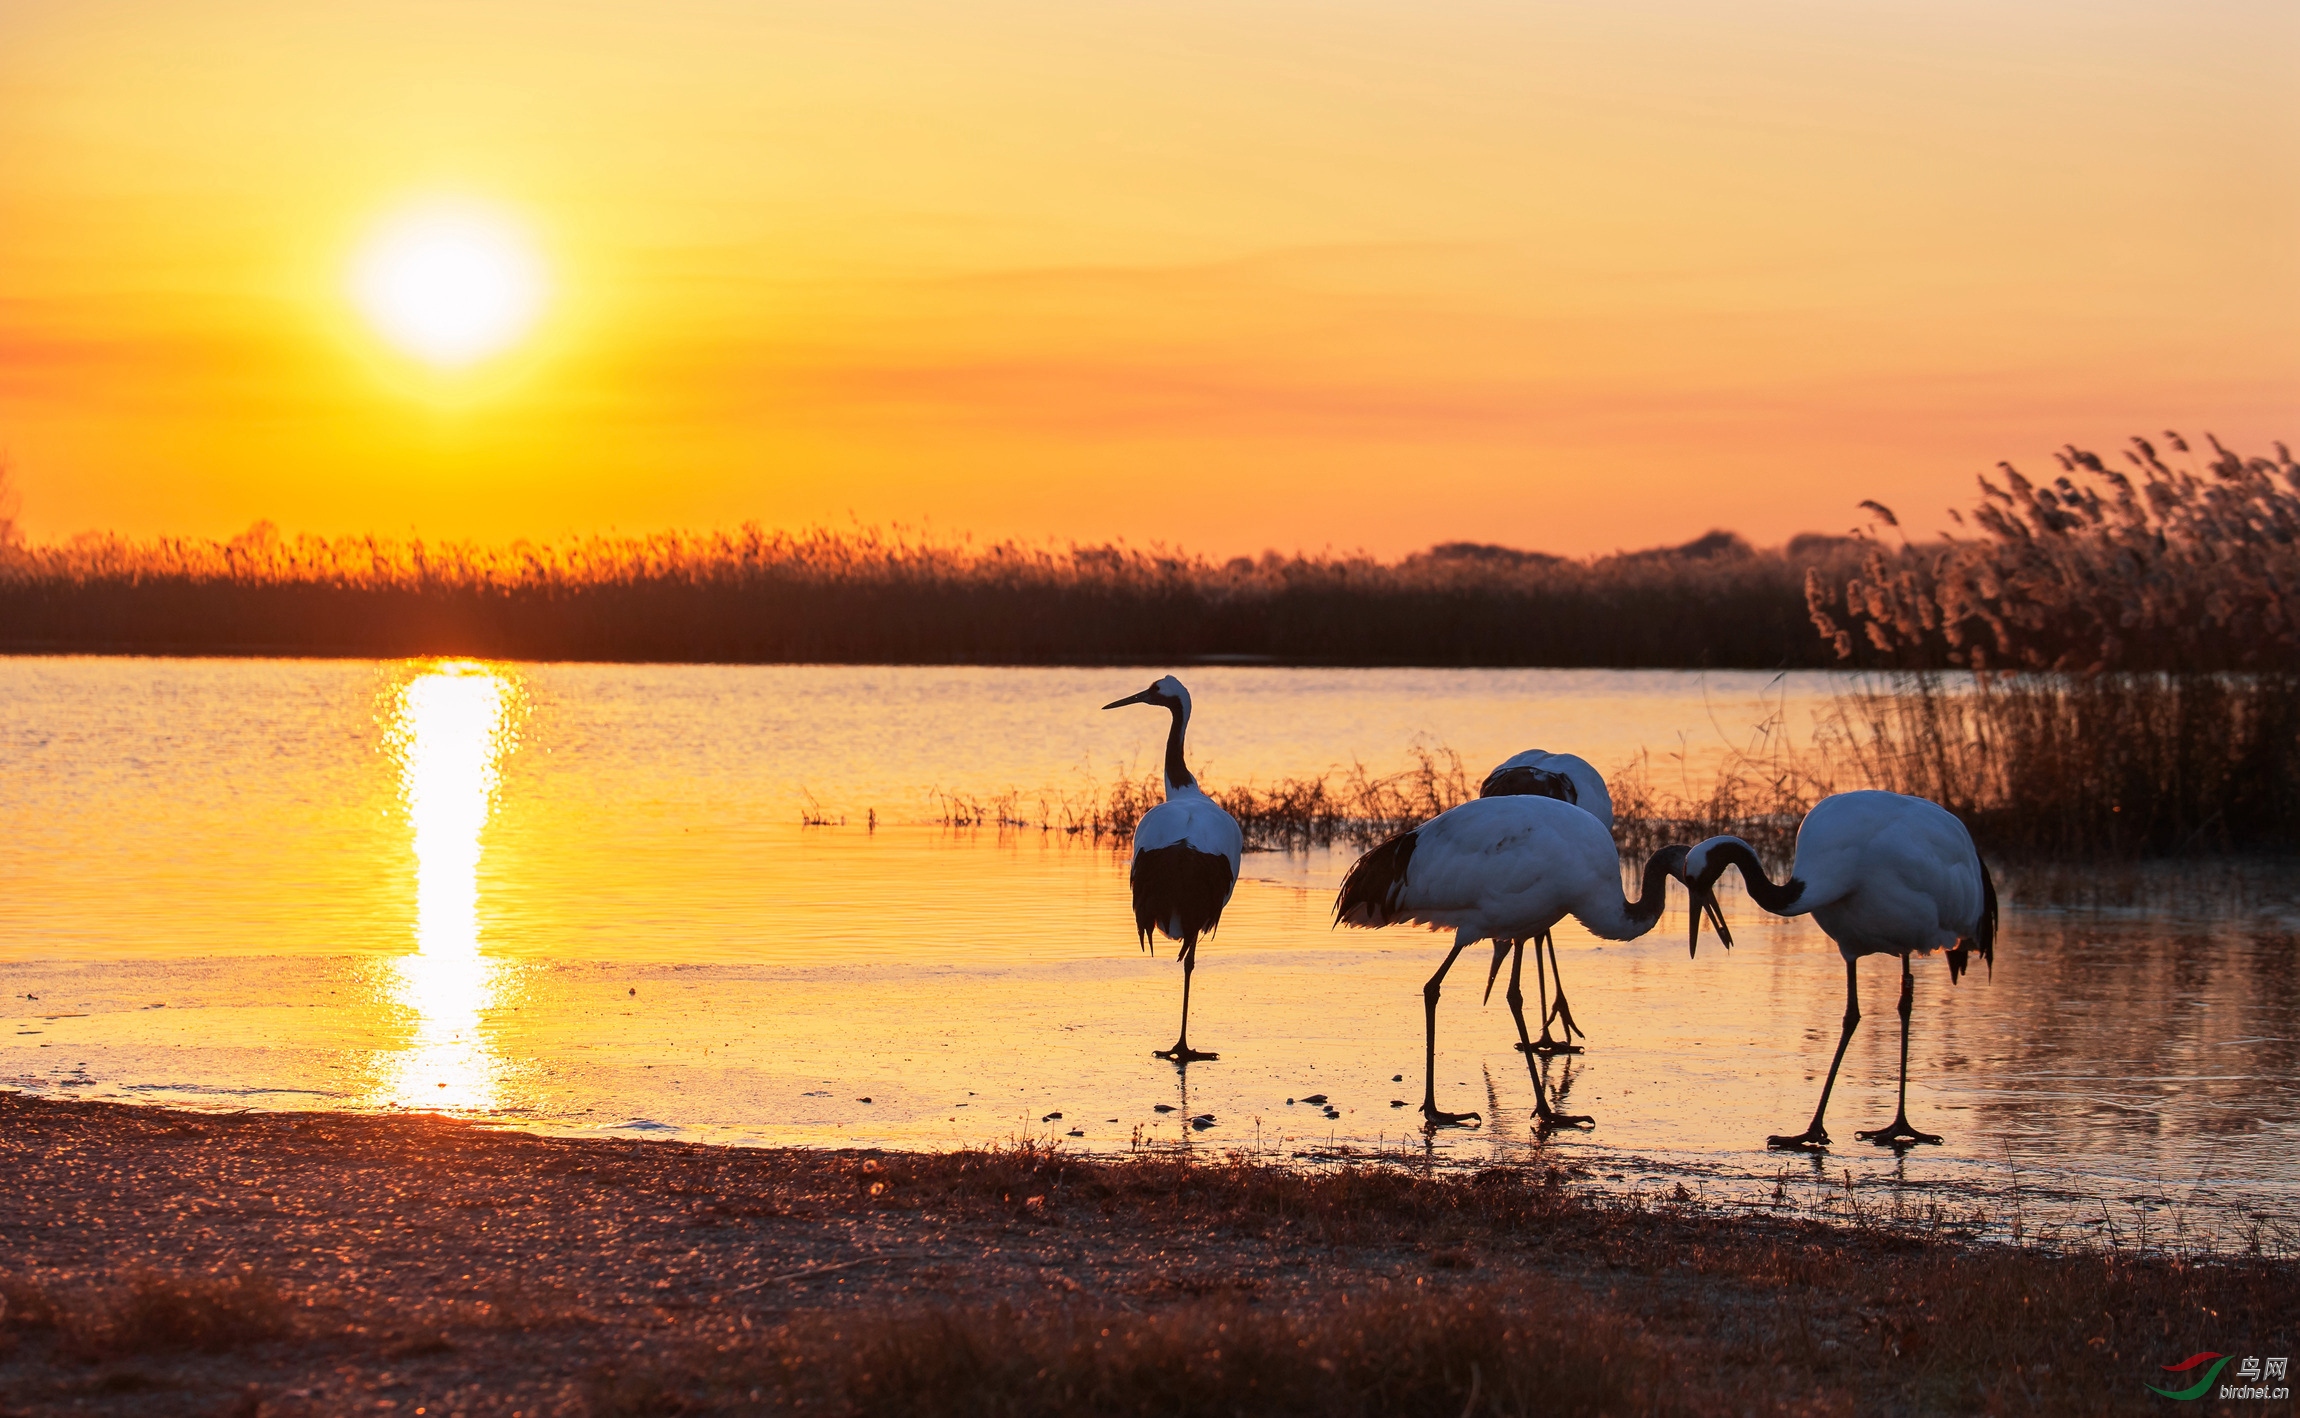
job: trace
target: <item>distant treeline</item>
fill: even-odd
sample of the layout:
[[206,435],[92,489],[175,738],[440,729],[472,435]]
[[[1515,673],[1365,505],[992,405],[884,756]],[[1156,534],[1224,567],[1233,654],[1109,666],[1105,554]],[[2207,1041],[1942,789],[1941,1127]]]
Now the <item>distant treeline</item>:
[[2051,484],[2034,485],[2008,466],[1962,522],[1973,534],[1915,545],[1900,539],[1892,512],[1872,502],[1873,534],[1801,537],[1767,550],[1720,531],[1679,546],[1577,560],[1471,541],[1444,543],[1392,562],[1335,553],[1215,560],[1175,550],[936,541],[873,530],[735,531],[488,545],[376,537],[285,536],[265,523],[227,541],[97,535],[26,545],[0,519],[0,650],[749,662],[1184,663],[1214,657],[1341,665],[1778,668],[1842,666],[2180,670],[2300,669],[2300,472],[2285,449],[2247,460],[2214,443],[2199,469],[2169,467],[2151,442],[2134,440],[2127,473],[2072,447]]
[[457,655],[528,659],[766,662],[1183,663],[1215,656],[1340,665],[1823,666],[1837,659],[1811,623],[1804,593],[1809,571],[1841,581],[1860,565],[1859,542],[1818,536],[1766,551],[1721,532],[1675,548],[1578,561],[1474,543],[1448,543],[1391,563],[1357,556],[1269,554],[1225,562],[1153,549],[935,543],[872,530],[781,532],[760,529],[495,546],[374,538],[285,537],[262,524],[227,542],[94,536],[0,552],[0,645],[7,649],[198,654]]

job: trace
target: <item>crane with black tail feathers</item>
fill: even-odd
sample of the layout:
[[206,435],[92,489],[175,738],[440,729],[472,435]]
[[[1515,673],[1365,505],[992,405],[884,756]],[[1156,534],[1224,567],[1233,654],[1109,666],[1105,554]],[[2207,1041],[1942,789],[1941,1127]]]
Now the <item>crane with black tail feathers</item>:
[[[1486,797],[1462,804],[1369,850],[1349,869],[1336,900],[1335,923],[1376,928],[1405,922],[1455,930],[1454,945],[1423,989],[1425,1020],[1425,1087],[1422,1111],[1427,1127],[1452,1126],[1480,1118],[1475,1112],[1451,1113],[1438,1109],[1434,1094],[1435,1020],[1443,980],[1459,955],[1476,940],[1538,939],[1569,914],[1601,939],[1630,940],[1649,932],[1662,916],[1669,878],[1682,880],[1683,846],[1663,847],[1643,866],[1641,896],[1630,902],[1622,890],[1619,855],[1605,826],[1577,806],[1545,796]],[[1506,994],[1533,1083],[1539,1126],[1586,1125],[1592,1118],[1555,1112],[1530,1045],[1519,972],[1515,968]],[[1709,904],[1705,887],[1692,889],[1695,935],[1701,912]]]
[[1930,800],[1868,789],[1823,798],[1800,824],[1792,867],[1783,882],[1771,881],[1751,845],[1734,836],[1713,837],[1690,849],[1683,869],[1698,886],[1708,890],[1728,866],[1739,868],[1752,901],[1775,916],[1810,915],[1841,952],[1846,971],[1846,1001],[1840,1039],[1810,1124],[1802,1134],[1770,1136],[1774,1148],[1817,1149],[1830,1145],[1823,1115],[1859,1018],[1856,963],[1865,954],[1897,955],[1901,960],[1899,1096],[1895,1118],[1889,1126],[1856,1134],[1883,1147],[1937,1144],[1942,1138],[1913,1129],[1906,1116],[1908,1033],[1915,992],[1910,956],[1946,947],[1952,984],[1959,980],[1976,953],[1992,967],[1999,912],[1993,878],[1962,821]]
[[1201,789],[1185,763],[1184,743],[1191,710],[1190,694],[1176,677],[1167,674],[1143,691],[1103,706],[1106,710],[1139,703],[1166,708],[1171,714],[1163,771],[1166,800],[1143,815],[1135,828],[1130,880],[1134,916],[1141,947],[1153,951],[1156,933],[1178,942],[1183,984],[1181,1029],[1174,1047],[1154,1052],[1179,1064],[1218,1058],[1218,1054],[1191,1049],[1187,1033],[1191,986],[1198,941],[1214,932],[1235,887],[1242,856],[1242,833],[1236,821]]
[[[1495,767],[1481,783],[1479,797],[1544,796],[1573,804],[1596,818],[1610,834],[1615,823],[1610,794],[1601,774],[1582,757],[1531,748],[1514,755]],[[1553,936],[1547,934],[1534,941],[1537,976],[1537,1005],[1541,1018],[1540,1036],[1529,1044],[1530,1051],[1544,1056],[1584,1052],[1573,1038],[1586,1035],[1574,1019],[1563,988]],[[1513,975],[1522,970],[1523,940],[1496,939],[1486,987],[1487,1000],[1505,957],[1511,959]],[[1552,1037],[1551,1024],[1556,1024],[1562,1037]],[[1549,985],[1555,980],[1554,1004]]]

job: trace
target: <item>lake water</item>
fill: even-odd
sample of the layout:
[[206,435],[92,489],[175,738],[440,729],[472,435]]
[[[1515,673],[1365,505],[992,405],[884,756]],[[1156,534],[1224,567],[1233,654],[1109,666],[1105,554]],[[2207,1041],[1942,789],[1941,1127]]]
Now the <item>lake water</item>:
[[[1776,921],[1728,894],[1738,947],[1685,956],[1681,895],[1652,936],[1618,945],[1561,926],[1558,945],[1589,1052],[1545,1067],[1594,1130],[1535,1138],[1527,1066],[1502,1003],[1479,1004],[1484,962],[1464,955],[1440,1009],[1440,1105],[1485,1111],[1487,1126],[1424,1137],[1416,1122],[1422,987],[1446,937],[1330,930],[1330,900],[1349,853],[1255,854],[1198,974],[1191,1037],[1223,1057],[1182,1071],[1149,1055],[1173,1038],[1179,971],[1134,946],[1122,854],[1058,833],[942,829],[937,796],[1074,798],[1157,764],[1165,716],[1097,707],[1148,682],[1152,671],[914,667],[686,667],[22,658],[0,664],[0,1084],[41,1094],[229,1107],[431,1109],[542,1130],[798,1145],[946,1146],[1050,1135],[1092,1152],[1168,1144],[1306,1158],[1402,1148],[1465,1163],[1545,1157],[1613,1187],[1684,1185],[1714,1197],[1822,1206],[1937,1202],[1992,1227],[2202,1232],[2222,1246],[2300,1236],[2300,936],[2285,916],[2056,910],[2009,902],[1996,966],[1952,987],[1938,958],[1919,962],[1909,1114],[1947,1143],[1899,1158],[1851,1139],[1890,1118],[1897,1043],[1893,961],[1866,962],[1863,1022],[1830,1110],[1838,1146],[1822,1160],[1766,1153],[1764,1135],[1802,1127],[1837,1036],[1842,964],[1809,921]],[[1458,749],[1473,771],[1538,744],[1692,784],[1765,734],[1806,742],[1844,682],[1824,675],[1197,668],[1192,764],[1211,783],[1401,765],[1414,747]],[[1326,1094],[1339,1117],[1287,1099]]]

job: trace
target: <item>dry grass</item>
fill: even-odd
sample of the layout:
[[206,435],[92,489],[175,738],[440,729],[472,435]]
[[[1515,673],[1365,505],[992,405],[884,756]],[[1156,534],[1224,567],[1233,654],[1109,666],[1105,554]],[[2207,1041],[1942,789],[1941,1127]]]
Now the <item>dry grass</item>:
[[982,1205],[1042,1228],[1104,1234],[1152,1223],[1190,1250],[1240,1243],[1322,1253],[1401,1245],[1419,1248],[1423,1275],[1469,1278],[1435,1286],[1401,1272],[1374,1293],[1281,1302],[1260,1278],[1201,1266],[1168,1287],[1154,1307],[1061,1297],[1022,1303],[902,1304],[794,1318],[728,1343],[606,1362],[590,1378],[593,1412],[627,1417],[764,1411],[939,1415],[1323,1413],[2013,1412],[2085,1414],[2150,1410],[2155,1366],[2203,1348],[2284,1353],[2292,1336],[2289,1263],[2108,1247],[2059,1252],[1958,1244],[1939,1218],[1865,1210],[1829,1227],[1710,1212],[1686,1191],[1660,1198],[1590,1195],[1551,1170],[1493,1169],[1467,1174],[1370,1164],[1318,1172],[1157,1156],[1095,1162],[1028,1145],[994,1151],[856,1158],[846,1164],[858,1200],[904,1212]]
[[594,1376],[593,1413],[612,1418],[759,1409],[950,1418],[1055,1418],[1059,1415],[1267,1414],[1272,1415],[1568,1415],[1674,1411],[1680,1405],[1654,1396],[1666,1351],[1640,1336],[1621,1333],[1575,1289],[1539,1286],[1508,1293],[1397,1294],[1291,1312],[1230,1299],[1188,1299],[1154,1312],[1083,1305],[915,1307],[787,1324],[738,1351],[634,1366]]
[[[1814,801],[1834,788],[1827,761],[1791,750],[1777,724],[1759,727],[1758,741],[1780,746],[1762,754],[1731,753],[1700,794],[1669,790],[1656,784],[1649,759],[1642,757],[1613,767],[1606,777],[1615,808],[1617,840],[1625,857],[1637,862],[1661,846],[1730,832],[1749,840],[1771,861],[1786,862],[1792,854],[1796,826]],[[1204,786],[1239,823],[1250,852],[1371,845],[1476,797],[1479,783],[1453,749],[1410,750],[1406,766],[1381,775],[1360,764],[1314,777]],[[938,822],[947,828],[1052,833],[1123,846],[1142,816],[1164,799],[1162,779],[1149,774],[1082,790],[1029,793],[1011,791],[988,798],[937,793]],[[830,825],[829,820],[813,815],[811,825]]]
[[[1453,750],[1413,750],[1409,766],[1385,775],[1372,774],[1360,763],[1333,774],[1211,787],[1210,793],[1240,824],[1249,850],[1293,850],[1375,840],[1410,827],[1477,795],[1477,785]],[[946,827],[1036,830],[1117,843],[1129,838],[1142,815],[1165,799],[1162,778],[1153,773],[1083,790],[1029,795],[1011,791],[989,799],[937,793],[939,822]]]
[[220,1353],[287,1336],[293,1331],[293,1309],[272,1281],[251,1275],[212,1276],[167,1274],[133,1269],[115,1280],[97,1284],[47,1284],[25,1281],[0,1285],[0,1319],[14,1329],[53,1331],[64,1353],[83,1360],[128,1358],[187,1351]]

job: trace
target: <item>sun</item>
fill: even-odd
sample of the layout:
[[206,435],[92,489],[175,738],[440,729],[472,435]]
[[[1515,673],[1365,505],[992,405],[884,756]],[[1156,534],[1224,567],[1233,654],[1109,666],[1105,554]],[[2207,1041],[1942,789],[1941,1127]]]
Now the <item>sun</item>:
[[402,352],[444,371],[465,369],[515,346],[533,327],[548,296],[543,263],[519,225],[506,216],[478,205],[441,203],[406,211],[384,222],[363,245],[353,263],[350,285],[353,301],[382,338]]

